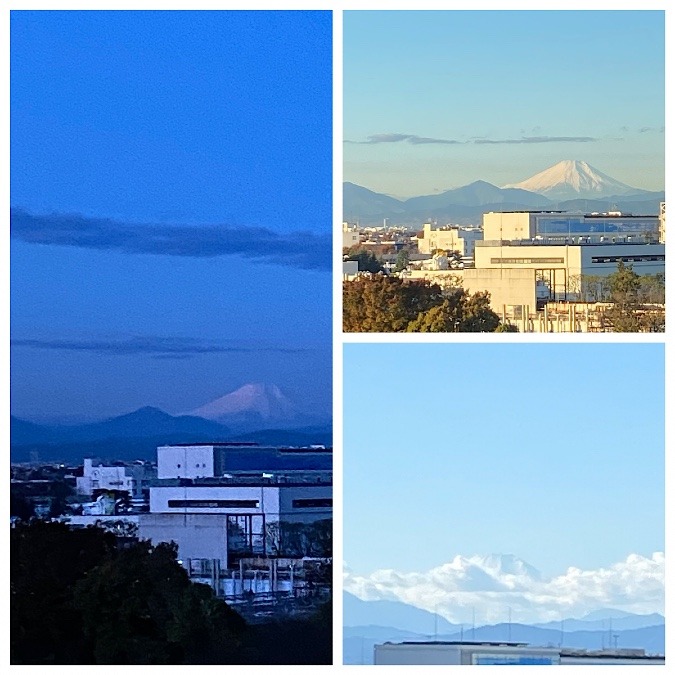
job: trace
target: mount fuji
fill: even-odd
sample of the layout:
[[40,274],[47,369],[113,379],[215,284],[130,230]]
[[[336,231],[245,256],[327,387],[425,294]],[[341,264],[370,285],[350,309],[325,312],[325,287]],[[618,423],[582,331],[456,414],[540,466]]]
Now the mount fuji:
[[521,182],[500,187],[481,180],[436,194],[413,197],[403,201],[348,183],[344,183],[343,202],[344,219],[363,225],[381,223],[385,219],[393,223],[417,226],[427,222],[449,222],[465,225],[481,224],[483,213],[490,211],[498,212],[549,209],[583,212],[617,210],[640,215],[656,215],[659,211],[659,204],[666,199],[663,191],[650,191],[632,187],[609,176],[582,160],[564,160]]
[[315,424],[318,420],[300,411],[275,384],[259,383],[250,383],[242,386],[236,390],[207,403],[186,413],[187,415],[225,424],[236,429],[258,428],[289,428]]
[[542,195],[554,200],[561,200],[578,198],[589,199],[644,192],[620,182],[595,168],[584,161],[576,160],[563,160],[525,180],[518,183],[504,185],[501,189],[522,189]]

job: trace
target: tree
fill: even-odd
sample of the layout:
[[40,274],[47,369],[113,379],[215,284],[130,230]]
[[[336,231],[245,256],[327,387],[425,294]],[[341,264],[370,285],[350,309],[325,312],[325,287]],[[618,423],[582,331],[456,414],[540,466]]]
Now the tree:
[[455,287],[443,291],[438,285],[422,280],[403,280],[396,277],[380,277],[370,279],[364,278],[343,284],[343,329],[347,332],[493,332],[500,324],[499,316],[489,308],[489,294],[480,292],[470,295],[463,289]]
[[358,262],[358,270],[362,272],[380,273],[384,269],[381,263],[378,259],[372,252],[362,249],[353,252],[347,256],[346,260]]
[[74,592],[74,605],[82,612],[83,632],[96,664],[173,664],[202,662],[215,645],[231,647],[230,652],[234,655],[239,645],[239,636],[245,625],[243,619],[223,602],[215,598],[210,588],[191,583],[185,571],[176,561],[177,546],[163,543],[153,547],[147,542],[141,542],[109,559],[77,583]]
[[662,288],[665,297],[665,284],[662,274],[658,278],[647,282],[633,271],[632,265],[625,266],[623,262],[619,260],[616,272],[608,277],[608,285],[610,293],[609,301],[613,304],[604,314],[604,322],[615,332],[665,332],[665,312],[659,308],[644,308],[645,288],[649,291],[651,295],[658,295]]
[[191,583],[184,569],[177,563],[175,546],[163,544],[154,547],[145,541],[120,549],[114,536],[98,528],[72,529],[61,523],[32,521],[19,524],[11,530],[11,663],[16,664],[104,664],[227,663],[236,660],[245,622],[238,614],[215,596],[209,587]]
[[410,257],[409,251],[407,249],[403,249],[399,251],[397,256],[394,271],[398,272],[402,271],[406,269],[409,263]]
[[422,281],[407,281],[394,277],[377,276],[370,278],[363,277],[343,284],[343,329],[347,332],[404,332],[408,324],[416,319],[420,312],[424,312],[442,301],[441,288],[437,285]]

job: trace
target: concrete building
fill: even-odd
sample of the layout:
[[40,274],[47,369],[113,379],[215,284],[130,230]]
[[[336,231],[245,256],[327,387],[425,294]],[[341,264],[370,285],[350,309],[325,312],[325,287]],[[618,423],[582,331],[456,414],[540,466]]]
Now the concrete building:
[[332,468],[332,449],[319,445],[307,447],[263,446],[254,443],[241,443],[217,442],[216,443],[163,445],[157,448],[157,479],[187,479],[227,477],[231,474],[240,474],[282,471],[287,474],[293,472],[330,472]]
[[358,265],[358,261],[345,260],[343,263],[343,280],[352,280],[357,277],[359,272]]
[[360,242],[360,235],[358,227],[350,224],[346,222],[343,222],[343,249],[350,248],[359,244]]
[[[546,299],[575,301],[580,299],[582,281],[589,276],[608,276],[616,271],[619,261],[631,266],[635,273],[641,275],[665,274],[665,244],[614,243],[551,243],[547,240],[488,240],[477,243],[475,251],[475,270],[496,270],[493,274],[477,273],[468,276],[475,286],[481,276],[490,283],[483,290],[488,290],[492,297],[508,293],[514,279],[513,270],[530,270],[534,272],[533,283],[547,288]],[[506,304],[521,304],[514,300]]]
[[438,249],[446,251],[458,251],[462,257],[473,257],[475,242],[483,238],[483,233],[480,227],[462,227],[458,225],[447,225],[439,227],[434,227],[429,223],[425,223],[423,227],[422,236],[417,238],[418,249],[420,253],[430,254]]
[[240,557],[265,556],[281,553],[291,556],[290,544],[276,540],[280,531],[308,525],[332,518],[332,483],[330,475],[314,476],[267,475],[242,477],[223,479],[164,482],[151,488],[150,513],[141,515],[139,537],[150,539],[153,543],[175,541],[178,545],[180,559],[217,559],[222,569],[236,565]]
[[588,240],[600,243],[634,242],[655,243],[659,242],[659,217],[627,214],[615,212],[583,214],[558,211],[525,211],[521,212],[490,212],[483,214],[483,240],[504,240],[546,239],[552,242],[571,243]]
[[294,591],[303,580],[306,569],[298,561],[304,558],[325,555],[325,539],[329,540],[332,529],[332,449],[321,446],[296,448],[230,443],[204,443],[160,446],[158,450],[158,478],[150,488],[149,512],[139,516],[139,537],[153,542],[176,542],[181,563],[196,580],[211,584],[219,595],[242,597],[244,593],[270,593]]
[[616,272],[619,261],[629,266],[639,275],[665,274],[665,203],[660,216],[636,216],[613,212],[602,214],[575,214],[553,211],[486,213],[483,218],[484,239],[475,243],[473,269],[464,269],[463,284],[468,292],[486,291],[490,293],[492,309],[501,315],[522,316],[523,311],[533,318],[549,302],[577,302],[590,300],[585,288],[590,278],[608,276]]
[[155,479],[157,475],[156,469],[146,462],[136,462],[128,464],[112,466],[105,466],[89,458],[84,458],[83,476],[76,478],[76,490],[80,495],[92,496],[95,491],[105,490],[114,491],[127,491],[132,498],[141,499],[147,497],[151,481]]
[[560,648],[531,646],[526,643],[508,642],[419,642],[385,643],[374,647],[374,665],[641,665],[665,665],[664,655],[647,655],[643,649],[621,649],[592,651]]
[[525,643],[509,642],[405,642],[401,643],[385,643],[374,647],[374,665],[558,665],[560,661],[560,649],[531,647]]
[[560,665],[637,665],[641,666],[660,665],[665,665],[665,655],[654,655],[646,654],[644,649],[627,649],[579,650],[562,648],[560,654]]

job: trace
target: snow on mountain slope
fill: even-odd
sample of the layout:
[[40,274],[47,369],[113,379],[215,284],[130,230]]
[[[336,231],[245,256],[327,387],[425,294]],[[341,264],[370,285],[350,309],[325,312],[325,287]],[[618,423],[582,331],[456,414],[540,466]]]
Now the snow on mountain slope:
[[624,184],[601,172],[584,161],[576,160],[564,160],[521,182],[502,186],[504,188],[519,188],[540,194],[553,199],[594,198],[641,192],[640,190]]
[[215,421],[221,421],[233,416],[245,414],[256,414],[266,421],[277,420],[281,421],[295,418],[297,412],[290,400],[286,398],[275,384],[251,383],[191,411],[187,414]]

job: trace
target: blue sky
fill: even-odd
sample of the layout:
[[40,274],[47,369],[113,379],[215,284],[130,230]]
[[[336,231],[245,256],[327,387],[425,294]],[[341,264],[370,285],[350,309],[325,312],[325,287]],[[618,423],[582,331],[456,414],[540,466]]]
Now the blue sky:
[[483,179],[496,185],[519,182],[564,159],[578,159],[631,186],[649,190],[664,190],[664,11],[478,11],[353,11],[344,13],[344,179],[399,198],[439,192]]
[[318,414],[331,410],[332,45],[330,12],[202,12],[14,11],[11,17],[11,195],[12,217],[11,270],[12,412],[27,418],[104,417],[152,404],[173,413],[185,411],[252,381],[277,383],[298,405]]
[[604,343],[450,344],[344,345],[344,557],[353,572],[367,575],[378,569],[392,569],[399,573],[425,572],[460,555],[515,554],[547,575],[561,574],[570,566],[593,570],[625,559],[630,554],[648,556],[664,549],[664,345],[655,344]]

